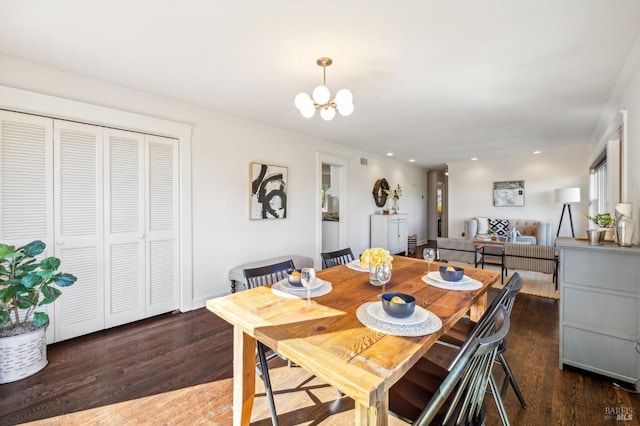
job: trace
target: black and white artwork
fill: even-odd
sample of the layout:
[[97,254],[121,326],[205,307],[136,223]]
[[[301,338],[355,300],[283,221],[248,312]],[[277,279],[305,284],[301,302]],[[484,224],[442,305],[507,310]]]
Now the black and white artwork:
[[513,181],[493,182],[493,198],[495,207],[503,207],[524,206],[524,183],[523,179],[518,181]]
[[281,219],[286,218],[287,198],[287,177],[288,171],[287,167],[276,166],[258,163],[250,163],[250,189],[251,193],[250,208],[250,219]]

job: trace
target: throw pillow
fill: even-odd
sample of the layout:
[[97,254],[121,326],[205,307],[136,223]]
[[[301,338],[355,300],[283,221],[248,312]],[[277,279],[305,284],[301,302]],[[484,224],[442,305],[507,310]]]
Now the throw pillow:
[[484,235],[489,234],[489,219],[485,217],[477,217],[476,220],[478,224],[476,233],[480,235]]
[[491,233],[495,234],[499,236],[508,236],[509,232],[509,223],[508,219],[489,219],[489,226]]

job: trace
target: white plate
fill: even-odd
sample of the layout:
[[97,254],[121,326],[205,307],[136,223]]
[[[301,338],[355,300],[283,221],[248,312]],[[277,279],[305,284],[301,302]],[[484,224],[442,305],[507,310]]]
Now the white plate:
[[[306,287],[305,287],[301,285],[294,285],[290,284],[287,278],[284,279],[280,281],[279,280],[280,287],[281,286],[286,289],[302,290],[306,291]],[[311,286],[311,290],[318,288],[322,286],[324,281],[318,278],[316,278],[315,283]]]
[[367,312],[373,317],[378,320],[394,324],[404,324],[404,325],[421,323],[427,319],[429,315],[427,310],[417,305],[414,312],[411,316],[404,318],[397,318],[390,315],[385,312],[382,306],[382,302],[376,302],[370,304],[367,308]]
[[458,281],[448,281],[442,278],[442,277],[438,271],[432,271],[427,274],[427,276],[431,279],[435,281],[448,283],[451,284],[465,284],[470,283],[472,279],[468,276],[464,275],[462,279]]
[[359,258],[348,263],[347,266],[348,267],[351,269],[358,271],[364,272],[368,272],[369,270],[368,268],[364,268],[361,264]]

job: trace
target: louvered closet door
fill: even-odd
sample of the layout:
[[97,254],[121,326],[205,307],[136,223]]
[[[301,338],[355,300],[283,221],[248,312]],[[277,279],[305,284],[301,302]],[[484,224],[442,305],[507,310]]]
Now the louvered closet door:
[[0,242],[7,244],[21,246],[34,240],[41,240],[47,244],[47,250],[51,254],[53,250],[53,206],[52,139],[53,123],[52,119],[24,114],[0,111]]
[[174,139],[145,135],[146,153],[146,186],[147,190],[146,201],[147,218],[146,223],[146,238],[148,259],[147,264],[147,316],[155,315],[179,308],[179,286],[178,275],[179,271],[178,252],[178,178],[177,170],[178,148],[177,140]]
[[56,341],[67,339],[99,330],[104,328],[103,240],[102,226],[103,222],[103,156],[102,129],[98,127],[58,120],[54,120],[54,166],[56,254],[61,260],[63,270],[77,276],[79,280],[72,286],[64,289],[61,296],[56,303],[55,314],[55,329]]
[[105,326],[111,327],[145,318],[146,314],[145,297],[145,268],[146,258],[145,254],[144,169],[144,134],[108,129],[104,129],[105,149],[105,306]]
[[[53,127],[53,119],[4,111],[0,111],[0,242],[11,245],[22,246],[34,240],[42,240],[47,246],[41,257],[54,256],[53,209],[53,145],[52,141]],[[40,307],[39,310],[48,312],[50,319],[54,320],[52,305]],[[47,342],[52,343],[54,339],[53,328],[49,327],[47,334]]]

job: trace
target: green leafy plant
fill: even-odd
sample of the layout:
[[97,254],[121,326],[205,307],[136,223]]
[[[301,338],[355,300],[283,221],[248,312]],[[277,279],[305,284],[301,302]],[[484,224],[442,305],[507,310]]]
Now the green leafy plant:
[[610,228],[614,226],[614,221],[610,214],[611,213],[600,213],[595,215],[595,217],[590,216],[585,212],[585,216],[595,224],[602,228]]
[[50,320],[45,312],[35,312],[38,307],[52,303],[60,296],[62,292],[54,284],[61,287],[71,286],[77,279],[74,275],[66,273],[56,272],[60,265],[60,260],[55,257],[48,257],[38,262],[36,257],[43,252],[46,246],[42,241],[36,240],[20,248],[0,243],[0,336],[20,334],[35,328],[46,326]]

